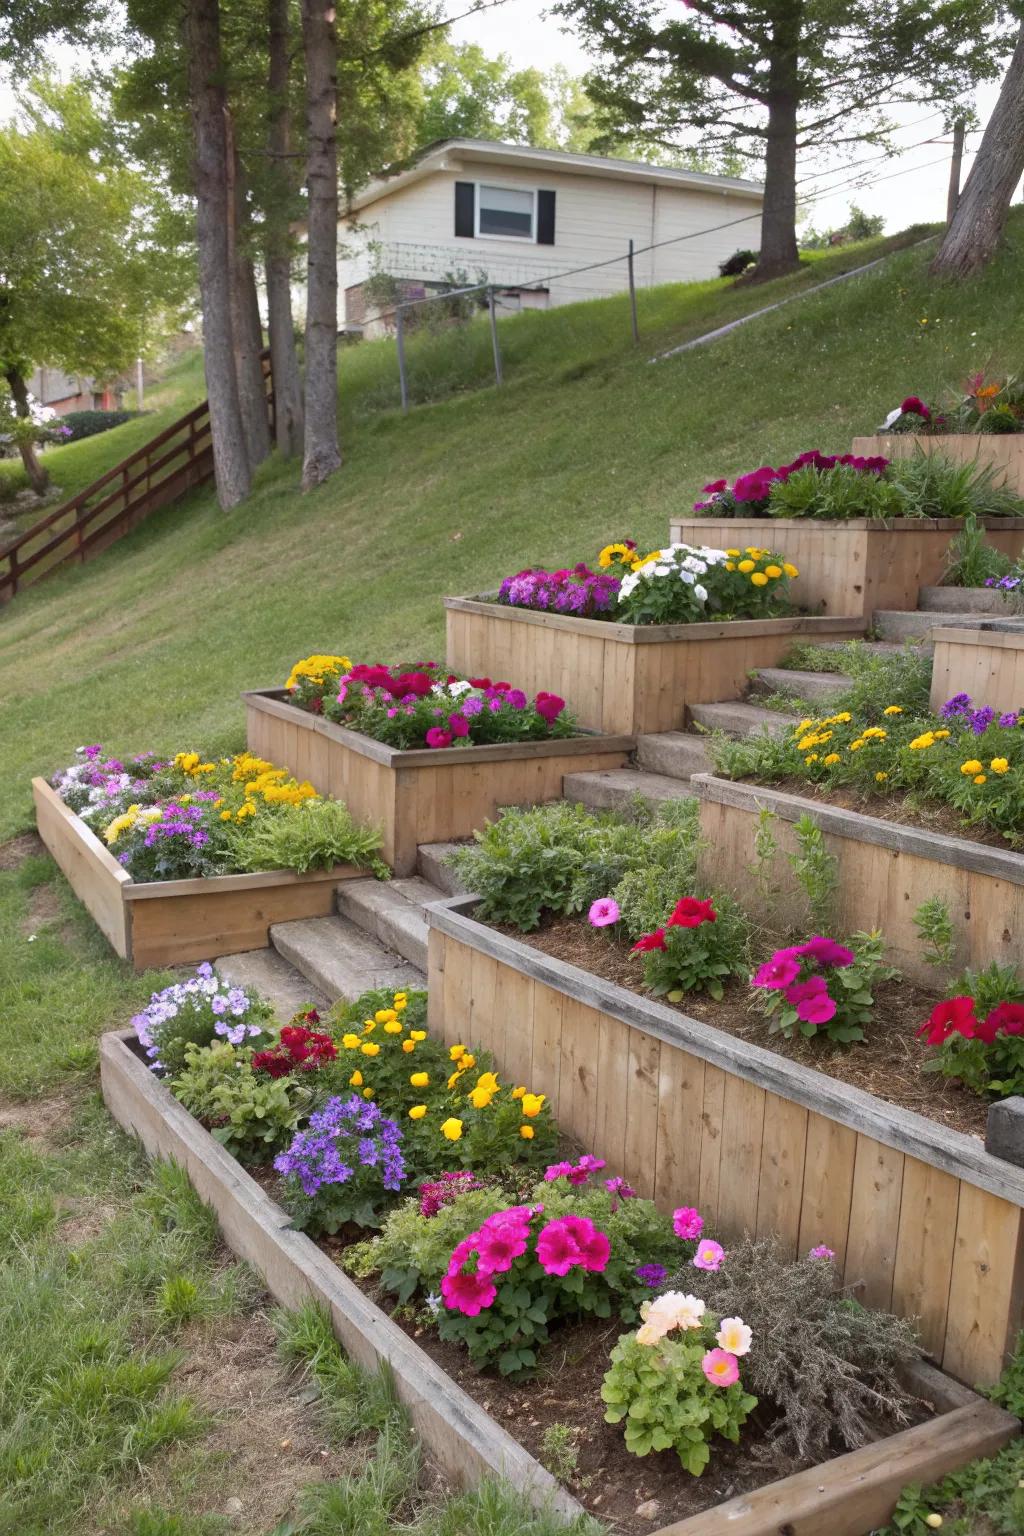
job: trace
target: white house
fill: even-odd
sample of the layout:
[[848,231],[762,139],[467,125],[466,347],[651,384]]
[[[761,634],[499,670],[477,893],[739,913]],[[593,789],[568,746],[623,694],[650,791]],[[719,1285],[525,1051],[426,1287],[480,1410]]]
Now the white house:
[[[762,187],[754,182],[603,157],[471,139],[450,139],[427,147],[406,170],[370,183],[354,198],[339,235],[344,254],[339,262],[340,318],[353,330],[393,307],[395,293],[405,298],[424,296],[451,274],[467,274],[471,283],[486,279],[501,288],[501,309],[547,306],[623,292],[627,282],[625,255],[631,238],[637,251],[635,271],[637,285],[705,279],[717,275],[717,265],[738,249],[758,245]],[[386,283],[363,284],[375,276],[395,279],[389,304]]]

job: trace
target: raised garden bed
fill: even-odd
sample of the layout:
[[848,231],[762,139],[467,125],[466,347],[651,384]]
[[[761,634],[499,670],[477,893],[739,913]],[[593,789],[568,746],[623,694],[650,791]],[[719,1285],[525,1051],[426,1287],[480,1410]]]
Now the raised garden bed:
[[993,468],[995,483],[1024,494],[1024,436],[1013,434],[974,433],[932,434],[894,433],[853,439],[852,453],[865,455],[880,454],[890,459],[913,457],[917,452],[936,453],[956,463],[975,463]]
[[[621,624],[607,619],[586,619],[508,606],[480,598],[446,597],[447,661],[453,671],[515,677],[524,689],[550,688],[569,697],[581,723],[595,730],[631,733],[671,731],[683,727],[687,706],[735,697],[745,686],[752,668],[778,664],[797,638],[809,641],[861,636],[865,625],[857,618],[799,616],[784,618],[664,625]],[[711,529],[693,537],[693,543],[706,542]],[[801,565],[800,596],[804,596],[803,569]]]
[[565,774],[618,768],[627,763],[633,744],[632,736],[583,734],[573,737],[459,748],[398,750],[288,703],[284,689],[245,692],[248,749],[287,767],[295,776],[346,802],[353,817],[381,828],[383,857],[399,876],[414,872],[419,844],[469,836],[503,806],[542,803],[560,798]]
[[77,895],[118,955],[140,970],[212,959],[223,954],[267,946],[270,925],[289,920],[329,915],[334,909],[335,888],[340,881],[366,877],[367,869],[347,864],[303,874],[279,871],[136,883],[95,833],[61,799],[44,778],[35,778],[32,783],[38,833]]
[[[152,1075],[123,1035],[107,1034],[100,1043],[103,1095],[118,1123],[139,1135],[150,1155],[170,1156],[184,1166],[201,1197],[214,1208],[228,1244],[260,1272],[276,1300],[291,1307],[312,1296],[328,1307],[340,1343],[364,1367],[386,1362],[424,1444],[456,1482],[474,1482],[491,1473],[509,1478],[534,1506],[553,1508],[569,1520],[582,1509],[477,1400],[462,1388],[307,1238],[289,1228],[286,1215]],[[784,1529],[806,1534],[826,1528],[835,1536],[855,1536],[887,1519],[904,1484],[935,1479],[978,1457],[994,1453],[1020,1431],[1017,1419],[925,1368],[913,1385],[936,1409],[936,1417],[869,1446],[732,1499],[664,1528],[653,1536],[716,1536],[727,1530],[762,1536]]]
[[[691,515],[670,521],[670,538],[675,541],[744,547],[764,541],[767,529],[800,571],[799,600],[809,612],[827,615],[854,615],[869,622],[875,610],[911,610],[917,608],[919,588],[938,584],[943,574],[950,541],[963,526],[958,520],[896,519],[884,523],[866,519],[839,521],[756,517],[719,519]],[[993,517],[981,519],[991,545],[1013,559],[1024,549],[1024,518]],[[878,444],[871,452],[885,453],[887,439],[856,440]],[[865,452],[855,444],[854,452]]]
[[[428,913],[430,1024],[449,1042],[468,1035],[493,1051],[508,1073],[548,1094],[559,1122],[586,1150],[598,1152],[641,1193],[668,1209],[692,1201],[725,1236],[775,1233],[793,1255],[820,1241],[835,1250],[840,1271],[867,1304],[919,1317],[925,1349],[951,1374],[968,1383],[997,1379],[1021,1325],[1024,1296],[1024,1170],[988,1154],[979,1139],[948,1128],[539,951],[473,919],[474,897],[437,906]],[[717,881],[727,873],[731,845],[723,838],[715,846]]]
[[1024,616],[1016,629],[988,627],[981,619],[976,629],[938,628],[932,633],[935,646],[931,692],[931,708],[937,711],[945,701],[960,693],[968,694],[977,706],[989,706],[1001,712],[1024,708]]

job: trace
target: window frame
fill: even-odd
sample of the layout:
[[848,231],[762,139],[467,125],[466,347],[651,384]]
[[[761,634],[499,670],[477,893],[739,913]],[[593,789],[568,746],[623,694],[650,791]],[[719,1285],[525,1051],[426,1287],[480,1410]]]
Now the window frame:
[[[537,244],[538,204],[538,189],[512,185],[502,185],[495,181],[482,181],[478,180],[474,182],[475,191],[474,224],[474,239],[509,240],[526,244]],[[480,227],[482,208],[482,190],[484,186],[500,191],[518,192],[529,195],[532,201],[531,214],[531,226],[529,236],[518,234],[483,232]]]

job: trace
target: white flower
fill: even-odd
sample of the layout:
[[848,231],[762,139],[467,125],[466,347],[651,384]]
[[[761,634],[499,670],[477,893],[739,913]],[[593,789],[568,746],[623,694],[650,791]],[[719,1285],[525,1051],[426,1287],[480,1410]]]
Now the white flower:
[[618,598],[620,602],[634,590],[639,580],[639,576],[635,574],[631,574],[622,579],[619,589]]
[[738,1357],[745,1355],[750,1349],[752,1341],[752,1329],[738,1317],[722,1319],[715,1339],[721,1348]]
[[656,576],[665,576],[670,574],[670,567],[666,565],[659,565],[654,566],[653,574]]
[[882,427],[887,428],[894,424],[900,417],[903,413],[901,407],[896,407],[885,417]]
[[705,602],[708,596],[707,589],[697,582],[694,586],[694,594],[700,602]]
[[460,681],[449,684],[449,692],[452,697],[459,697],[472,689],[472,684],[468,681]]
[[681,580],[685,583],[691,586],[695,584],[696,579],[691,571],[684,569],[680,569],[679,574]]

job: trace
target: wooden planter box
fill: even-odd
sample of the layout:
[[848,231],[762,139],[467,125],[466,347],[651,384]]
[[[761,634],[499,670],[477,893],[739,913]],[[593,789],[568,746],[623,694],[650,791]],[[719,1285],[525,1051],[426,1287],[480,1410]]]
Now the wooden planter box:
[[447,615],[447,662],[454,672],[513,679],[530,694],[544,689],[565,696],[582,724],[596,730],[632,733],[661,732],[682,729],[687,705],[733,699],[745,689],[752,668],[777,665],[797,639],[853,638],[865,632],[862,619],[806,617],[677,625],[637,626],[518,609],[475,598],[444,598]]
[[1005,621],[997,628],[987,628],[983,620],[976,629],[939,628],[932,632],[935,646],[930,702],[934,712],[957,693],[968,693],[976,707],[988,705],[1000,712],[1024,709],[1024,619],[1020,619],[1018,630],[1007,629]]
[[946,1372],[969,1384],[996,1381],[1017,1338],[1024,1300],[1024,1170],[987,1154],[980,1140],[954,1131],[554,958],[472,919],[475,897],[461,897],[429,909],[429,1027],[450,1041],[469,1039],[494,1053],[504,1076],[548,1094],[561,1127],[666,1210],[693,1204],[724,1237],[776,1234],[793,1256],[822,1241],[834,1249],[844,1280],[866,1304],[919,1318],[924,1346]]
[[353,816],[381,829],[384,858],[401,877],[415,872],[418,844],[468,837],[503,807],[543,803],[561,798],[565,774],[618,768],[627,763],[634,743],[630,735],[585,735],[509,744],[400,751],[288,703],[282,690],[245,692],[248,749],[288,769],[297,778],[346,802]]
[[968,434],[924,435],[902,434],[882,434],[874,436],[854,438],[852,454],[865,456],[882,455],[890,459],[913,457],[920,450],[928,454],[937,454],[956,463],[973,462],[994,469],[994,484],[1005,485],[1024,497],[1024,435]]
[[[578,1503],[481,1407],[304,1235],[291,1229],[287,1215],[186,1111],[144,1065],[125,1035],[106,1034],[100,1046],[102,1088],[107,1107],[121,1126],[139,1136],[149,1155],[171,1158],[184,1167],[201,1198],[214,1210],[228,1246],[260,1273],[274,1299],[291,1308],[313,1298],[328,1310],[336,1336],[351,1358],[367,1369],[387,1367],[422,1443],[454,1482],[472,1485],[487,1476],[505,1478],[536,1509],[553,1510],[568,1523],[584,1513]],[[1021,1432],[1018,1419],[922,1365],[907,1384],[935,1406],[935,1419],[661,1529],[651,1536],[774,1536],[781,1530],[797,1536],[856,1536],[887,1521],[903,1487],[910,1482],[933,1482],[979,1457],[992,1455]]]
[[341,880],[366,877],[367,870],[350,864],[304,874],[285,871],[136,883],[103,843],[41,777],[32,781],[38,833],[77,895],[118,955],[132,964],[136,970],[210,960],[224,954],[264,947],[269,943],[268,926],[294,919],[331,915],[334,910],[335,888]]
[[[963,525],[957,520],[897,519],[884,523],[875,520],[823,521],[777,518],[704,518],[693,516],[670,522],[670,537],[674,542],[705,543],[718,547],[770,546],[781,551],[801,572],[793,590],[806,610],[831,615],[855,615],[869,622],[875,610],[916,610],[920,586],[938,584],[944,572],[949,542]],[[990,543],[1012,558],[1024,549],[1024,518],[984,518]]]

